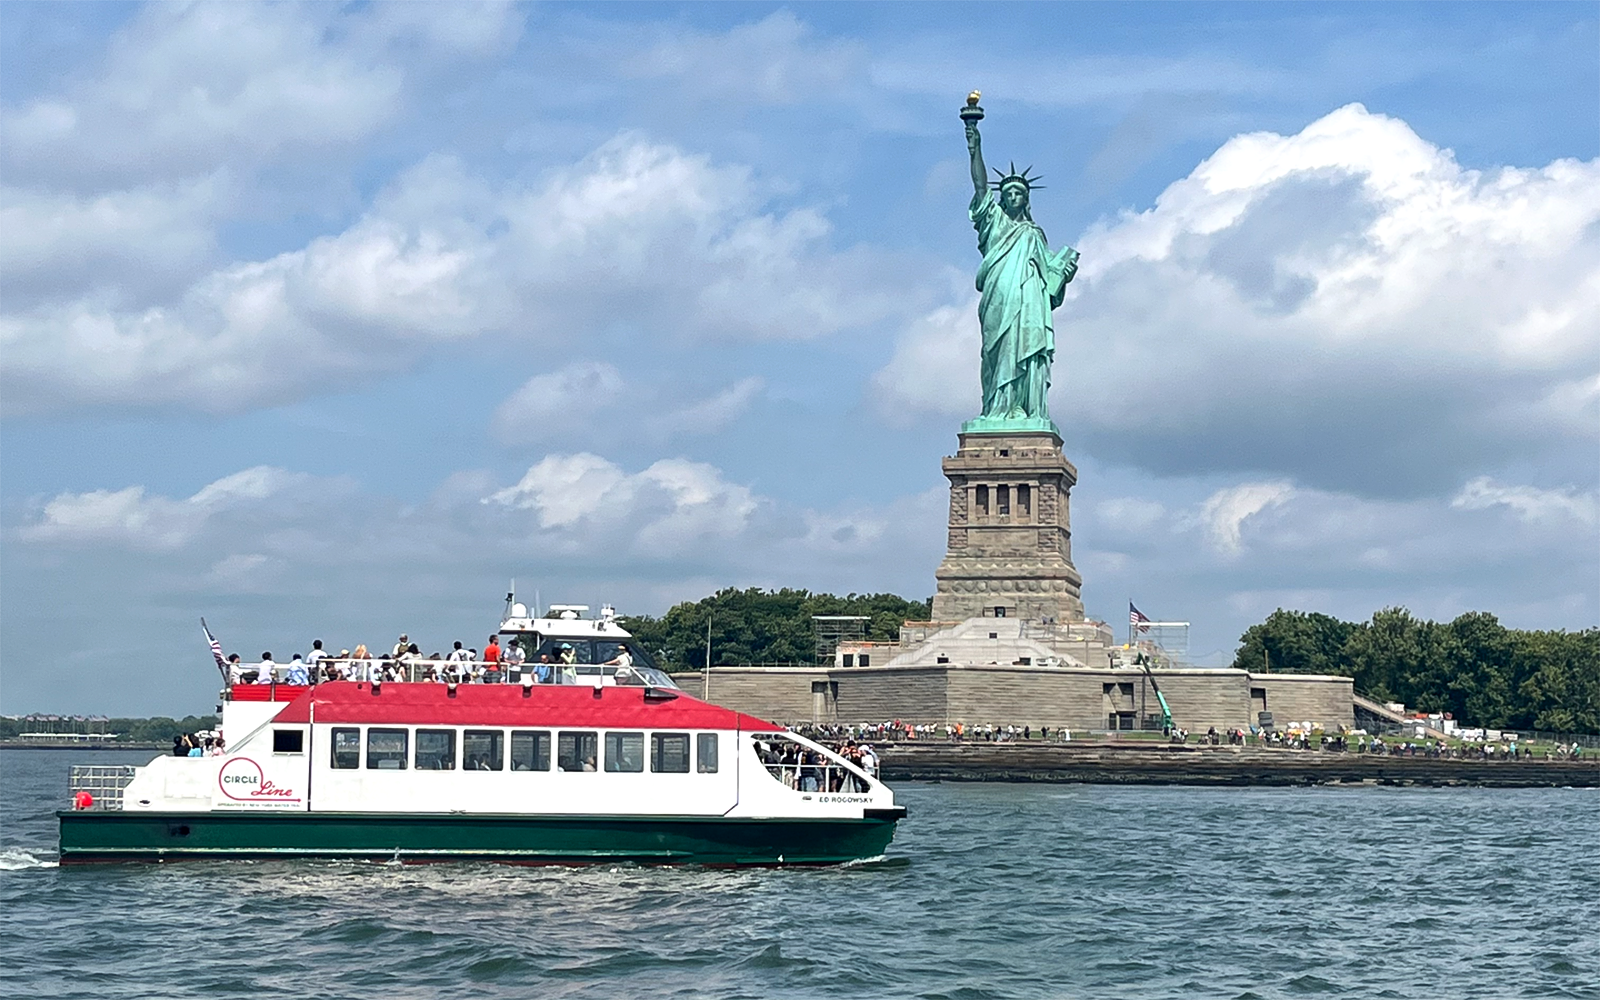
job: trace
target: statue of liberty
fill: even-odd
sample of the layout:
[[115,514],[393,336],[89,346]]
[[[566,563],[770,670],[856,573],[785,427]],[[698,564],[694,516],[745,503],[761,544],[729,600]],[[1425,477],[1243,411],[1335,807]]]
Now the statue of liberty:
[[982,261],[976,277],[982,338],[981,371],[983,406],[981,417],[963,425],[963,430],[1055,429],[1048,416],[1047,395],[1055,346],[1051,312],[1063,302],[1066,284],[1075,276],[1079,253],[1070,247],[1051,253],[1043,230],[1032,221],[1029,204],[1031,191],[1040,187],[1030,167],[1018,172],[1013,165],[991,182],[983,159],[977,122],[984,116],[975,91],[960,115],[965,122],[974,190],[969,213],[977,232]]

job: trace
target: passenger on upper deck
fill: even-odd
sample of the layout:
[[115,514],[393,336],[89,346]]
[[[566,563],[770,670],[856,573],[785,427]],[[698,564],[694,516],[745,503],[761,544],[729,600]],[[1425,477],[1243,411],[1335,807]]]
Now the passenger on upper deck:
[[515,638],[509,639],[502,656],[502,661],[509,672],[520,674],[520,669],[526,660],[526,654],[522,647],[521,642]]
[[275,671],[277,664],[273,661],[271,652],[267,651],[262,654],[262,661],[257,665],[256,684],[270,684],[275,683]]
[[488,644],[482,654],[482,660],[492,667],[497,666],[501,658],[502,649],[498,644],[498,639],[497,635],[489,635]]
[[306,656],[307,669],[313,683],[320,679],[320,662],[329,655],[324,651],[322,640],[317,639],[313,641],[311,652]]
[[227,659],[228,665],[228,680],[230,684],[239,684],[244,683],[244,668],[241,662],[241,658],[237,652],[229,655]]
[[305,686],[309,684],[309,676],[304,662],[299,654],[295,652],[285,673],[284,682],[289,685]]
[[554,666],[548,653],[540,655],[539,661],[535,668],[535,677],[537,682],[541,684],[549,684],[555,681]]
[[391,651],[391,657],[397,659],[405,652],[409,643],[409,638],[407,634],[401,633],[396,644]]

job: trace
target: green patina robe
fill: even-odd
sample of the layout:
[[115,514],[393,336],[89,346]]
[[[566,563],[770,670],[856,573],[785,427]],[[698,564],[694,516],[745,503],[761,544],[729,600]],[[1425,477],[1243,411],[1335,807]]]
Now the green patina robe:
[[1066,285],[1077,271],[1078,252],[1067,247],[1058,255],[1050,254],[1043,230],[1028,218],[1011,219],[990,193],[973,199],[970,212],[983,258],[976,279],[982,335],[981,368],[984,418],[1026,417],[1048,419],[1046,396],[1055,346],[1051,311],[1062,303]]

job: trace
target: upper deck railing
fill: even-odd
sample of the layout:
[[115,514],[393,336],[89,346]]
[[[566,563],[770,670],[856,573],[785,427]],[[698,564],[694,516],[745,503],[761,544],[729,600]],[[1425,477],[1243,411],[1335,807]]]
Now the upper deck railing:
[[270,681],[261,679],[258,667],[245,670],[245,680],[229,685],[235,700],[285,701],[316,683],[341,680],[374,683],[431,683],[454,684],[501,683],[538,685],[619,686],[678,688],[671,678],[656,668],[636,665],[526,662],[519,664],[486,661],[417,658],[399,659],[363,659],[326,657],[318,661],[314,671],[305,667],[306,683],[291,682],[291,670],[277,664]]

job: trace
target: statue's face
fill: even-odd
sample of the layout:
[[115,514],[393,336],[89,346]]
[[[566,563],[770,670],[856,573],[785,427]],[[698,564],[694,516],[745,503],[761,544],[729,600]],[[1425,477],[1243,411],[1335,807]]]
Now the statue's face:
[[1012,217],[1017,217],[1025,210],[1028,204],[1028,190],[1023,184],[1006,184],[1000,191],[1000,204],[1004,211]]

